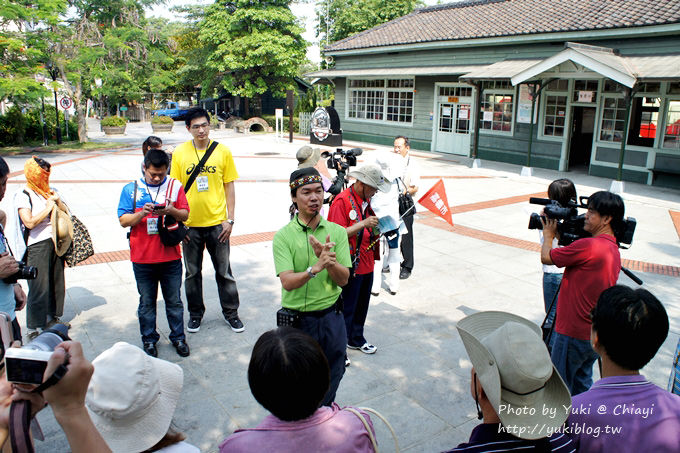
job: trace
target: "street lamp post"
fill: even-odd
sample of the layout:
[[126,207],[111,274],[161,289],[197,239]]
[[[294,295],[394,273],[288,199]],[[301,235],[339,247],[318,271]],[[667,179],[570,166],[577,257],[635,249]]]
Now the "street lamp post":
[[60,123],[58,113],[59,113],[58,106],[57,93],[56,82],[58,73],[58,69],[49,62],[47,66],[50,75],[54,83],[53,90],[54,90],[55,108],[56,130],[57,144],[62,144],[62,139]]

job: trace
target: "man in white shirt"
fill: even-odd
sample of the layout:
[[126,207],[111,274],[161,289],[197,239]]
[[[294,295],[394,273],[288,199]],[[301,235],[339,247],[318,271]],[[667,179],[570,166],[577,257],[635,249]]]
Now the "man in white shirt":
[[[410,159],[410,142],[408,138],[404,136],[397,136],[394,141],[394,152],[400,154],[404,160],[404,173],[401,179],[403,183],[401,187],[402,193],[404,192],[413,197],[418,192],[420,180],[420,175],[416,164],[413,159]],[[401,242],[401,250],[403,259],[401,266],[400,279],[406,279],[410,276],[414,266],[413,243],[413,227],[414,213],[413,211],[402,218],[409,232],[403,236]]]

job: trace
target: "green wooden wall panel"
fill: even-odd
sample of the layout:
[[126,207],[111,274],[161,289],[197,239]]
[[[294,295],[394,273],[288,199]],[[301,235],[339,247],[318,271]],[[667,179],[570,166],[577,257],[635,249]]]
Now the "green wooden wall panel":
[[[589,168],[589,174],[595,176],[616,179],[618,176],[618,168],[614,167],[608,167],[591,164]],[[622,180],[627,181],[643,184],[647,184],[648,174],[647,172],[628,170],[624,169],[622,173]]]
[[[596,150],[596,160],[601,162],[618,163],[620,156],[620,149],[598,146]],[[624,164],[645,167],[647,166],[647,161],[648,153],[635,150],[626,150],[624,156]]]

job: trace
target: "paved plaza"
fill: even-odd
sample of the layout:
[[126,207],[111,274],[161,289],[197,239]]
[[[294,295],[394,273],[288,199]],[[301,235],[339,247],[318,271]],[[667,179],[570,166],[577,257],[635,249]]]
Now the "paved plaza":
[[[352,362],[339,387],[337,403],[372,407],[384,414],[396,430],[402,452],[431,452],[445,450],[465,441],[477,421],[474,402],[469,392],[470,362],[455,327],[457,320],[481,310],[505,310],[540,323],[544,315],[538,233],[527,229],[529,213],[540,208],[527,203],[530,196],[543,196],[550,181],[564,176],[575,180],[579,196],[609,188],[610,180],[580,174],[534,169],[534,177],[521,177],[519,166],[483,161],[482,168],[472,169],[467,158],[414,151],[423,176],[419,197],[442,177],[453,213],[454,228],[420,207],[415,223],[415,269],[394,297],[385,290],[371,300],[365,337],[379,348],[372,356],[349,350]],[[213,131],[211,136],[231,148],[240,178],[236,184],[236,220],[231,241],[231,263],[241,298],[240,316],[247,328],[242,334],[232,332],[221,316],[212,267],[207,252],[204,261],[204,291],[207,310],[199,333],[186,333],[192,356],[180,359],[169,341],[163,302],[159,301],[159,357],[182,365],[185,383],[173,423],[203,452],[216,452],[218,444],[236,429],[255,426],[267,413],[252,397],[247,382],[247,367],[253,344],[262,333],[275,327],[275,313],[280,305],[280,284],[273,267],[272,235],[288,222],[290,196],[287,183],[290,172],[296,168],[295,151],[309,140],[299,137],[291,144],[270,134],[244,135],[226,131]],[[119,226],[116,211],[122,186],[140,175],[141,141],[152,132],[149,124],[130,124],[126,135],[112,140],[97,132],[90,134],[94,140],[130,143],[131,148],[85,152],[40,155],[53,164],[51,182],[62,193],[75,214],[89,227],[97,254],[82,265],[66,270],[67,295],[64,318],[72,323],[71,338],[81,342],[90,361],[118,340],[141,346],[136,310],[138,301],[125,230]],[[665,389],[680,328],[680,192],[626,182],[626,215],[637,218],[638,226],[631,249],[620,251],[624,262],[665,305],[671,320],[669,337],[653,361],[642,372],[651,380]],[[48,408],[38,415],[47,440],[36,444],[38,452],[68,451],[65,438]],[[13,194],[23,186],[23,164],[29,155],[6,157],[12,171],[2,209],[9,212]],[[172,133],[159,134],[167,144],[178,144],[190,138],[182,123],[176,123]],[[389,433],[380,421],[374,421],[383,451],[393,451]],[[380,146],[365,143],[364,161]],[[636,286],[622,272],[620,283]],[[19,322],[25,327],[25,314],[21,312]]]

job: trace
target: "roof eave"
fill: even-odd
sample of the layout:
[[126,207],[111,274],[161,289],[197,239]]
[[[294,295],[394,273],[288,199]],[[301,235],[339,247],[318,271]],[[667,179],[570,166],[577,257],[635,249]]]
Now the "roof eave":
[[604,38],[612,39],[623,37],[627,38],[671,35],[680,33],[680,23],[671,24],[635,27],[629,27],[598,30],[584,30],[565,32],[529,34],[495,37],[425,42],[396,45],[380,46],[346,50],[321,50],[324,55],[341,57],[345,56],[419,50],[433,50],[451,48],[527,44],[556,41],[567,41]]

